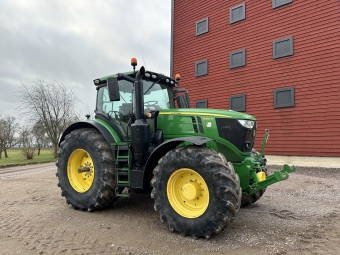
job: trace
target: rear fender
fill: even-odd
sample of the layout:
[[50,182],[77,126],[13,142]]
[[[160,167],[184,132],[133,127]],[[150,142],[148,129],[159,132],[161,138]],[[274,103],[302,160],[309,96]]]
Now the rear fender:
[[144,173],[144,185],[142,185],[146,188],[150,186],[150,181],[152,178],[152,173],[153,169],[157,166],[159,159],[163,157],[167,152],[175,148],[179,145],[184,142],[188,142],[197,145],[202,145],[214,140],[210,138],[198,136],[193,136],[191,137],[182,137],[169,140],[159,145],[152,153],[149,157],[146,163]]
[[111,127],[111,130],[107,123],[102,122],[104,121],[89,120],[87,121],[78,122],[74,123],[67,128],[62,135],[58,145],[59,145],[60,148],[60,143],[65,140],[66,135],[77,129],[86,128],[94,128],[98,130],[103,136],[110,146],[111,146],[112,143],[121,142],[118,136]]

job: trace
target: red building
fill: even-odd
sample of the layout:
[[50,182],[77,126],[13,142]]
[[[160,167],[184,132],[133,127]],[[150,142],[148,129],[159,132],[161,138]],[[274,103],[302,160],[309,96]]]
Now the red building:
[[255,116],[258,120],[258,130],[255,148],[259,149],[264,129],[270,129],[270,138],[266,148],[266,154],[279,155],[312,156],[340,156],[340,0],[317,1],[289,0],[255,1],[240,0],[218,1],[172,0],[172,25],[171,74],[181,73],[181,85],[189,90],[191,106],[239,110]]

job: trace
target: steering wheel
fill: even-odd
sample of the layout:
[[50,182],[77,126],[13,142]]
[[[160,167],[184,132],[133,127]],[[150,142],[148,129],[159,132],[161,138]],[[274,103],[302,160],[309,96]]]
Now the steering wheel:
[[146,107],[149,107],[154,105],[158,103],[158,101],[152,100],[150,101],[144,102],[144,105],[147,104]]

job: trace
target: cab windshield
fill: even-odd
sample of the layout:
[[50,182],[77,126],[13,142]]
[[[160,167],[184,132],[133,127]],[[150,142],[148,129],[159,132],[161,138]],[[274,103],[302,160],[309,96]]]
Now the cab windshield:
[[[131,115],[135,113],[135,92],[132,81],[122,79],[118,81],[120,96],[120,101],[110,101],[107,86],[99,88],[97,96],[97,106],[96,108],[97,112],[103,113],[111,119],[120,130],[122,136],[126,136],[129,132],[128,122],[130,121]],[[174,108],[172,88],[163,84],[158,81],[151,81],[143,80],[144,102],[144,112],[146,113],[152,110],[158,111],[164,109]]]
[[[124,115],[128,114],[133,114],[135,106],[134,93],[133,83],[129,81],[125,80],[119,80],[120,101],[116,101],[112,102],[109,99],[108,91],[106,86],[99,89],[98,93],[97,104],[97,111],[99,111],[111,115],[115,112]],[[156,81],[149,81],[143,80],[144,98],[144,111],[149,111],[151,106],[157,111],[163,109],[168,109],[173,107],[173,94],[172,89],[165,85],[161,84]]]

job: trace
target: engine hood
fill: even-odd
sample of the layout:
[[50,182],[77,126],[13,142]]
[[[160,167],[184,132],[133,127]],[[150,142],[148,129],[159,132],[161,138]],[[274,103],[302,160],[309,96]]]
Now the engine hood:
[[185,116],[199,116],[203,117],[222,118],[240,119],[251,120],[257,120],[254,116],[247,114],[229,110],[211,109],[197,108],[189,108],[185,109],[172,109],[160,110],[159,114],[163,115],[179,115],[184,117]]

